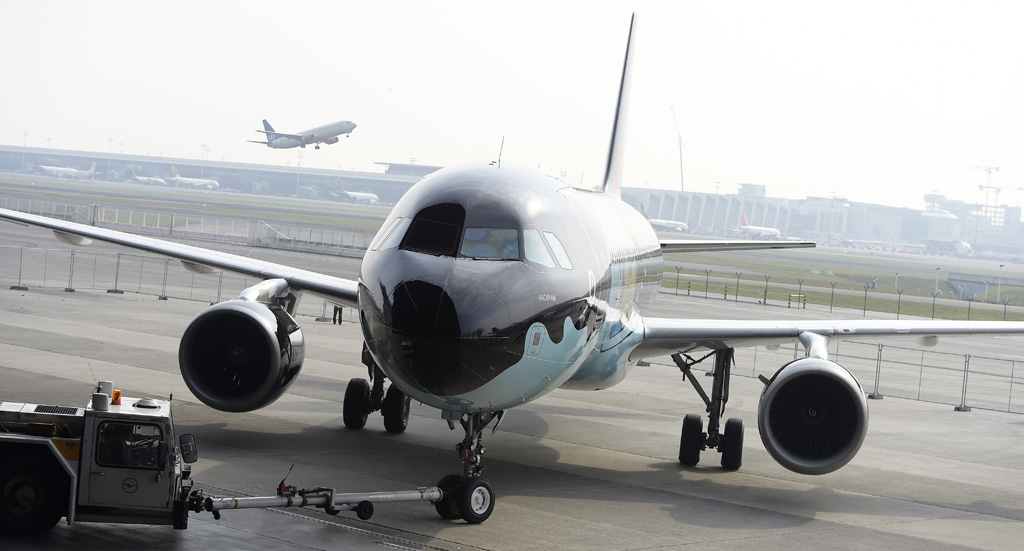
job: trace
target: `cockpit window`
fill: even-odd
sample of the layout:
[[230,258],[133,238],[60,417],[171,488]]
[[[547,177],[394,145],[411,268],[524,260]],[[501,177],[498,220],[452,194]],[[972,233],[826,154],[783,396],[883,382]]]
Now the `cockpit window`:
[[460,252],[462,256],[478,258],[509,260],[516,260],[520,258],[519,252],[518,233],[517,229],[499,228],[466,228]]
[[412,218],[400,218],[400,223],[391,231],[379,246],[380,250],[386,250],[394,248],[400,243],[412,221]]
[[556,258],[560,267],[567,270],[572,270],[572,264],[563,246],[558,238],[553,233],[545,231],[543,234]]
[[415,216],[399,247],[400,249],[420,252],[441,256],[454,256],[459,247],[466,213],[464,207],[455,203],[441,203],[424,208]]
[[551,268],[555,268],[555,263],[550,254],[539,231],[534,229],[527,229],[523,231],[524,241],[524,255],[527,260]]
[[383,240],[388,236],[398,223],[402,221],[401,216],[391,221],[386,227],[382,227],[373,241],[370,246],[371,250],[377,250]]

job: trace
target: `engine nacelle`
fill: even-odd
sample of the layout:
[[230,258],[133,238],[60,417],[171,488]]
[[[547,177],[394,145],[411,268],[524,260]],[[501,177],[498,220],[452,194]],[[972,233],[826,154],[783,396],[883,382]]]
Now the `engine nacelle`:
[[316,135],[312,133],[308,133],[308,134],[303,135],[302,140],[305,143],[311,143],[316,139]]
[[235,412],[251,411],[269,405],[281,396],[294,381],[300,370],[304,359],[304,339],[297,323],[281,306],[237,299],[216,304],[197,315],[186,329],[179,346],[179,366],[186,384],[196,397],[209,406],[222,411]]
[[770,455],[780,464],[788,469],[801,474],[825,474],[838,469],[851,460],[860,449],[867,431],[868,414],[867,401],[859,383],[851,373],[841,366],[828,360],[810,357],[794,361],[783,366],[764,387],[759,404],[758,425],[762,441]]
[[329,144],[333,144],[338,143],[339,139],[336,135],[325,140],[324,143]]

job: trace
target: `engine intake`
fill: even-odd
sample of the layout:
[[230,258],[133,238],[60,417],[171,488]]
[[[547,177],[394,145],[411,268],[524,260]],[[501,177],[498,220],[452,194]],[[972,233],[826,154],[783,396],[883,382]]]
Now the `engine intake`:
[[251,411],[269,405],[281,396],[293,382],[301,369],[304,357],[304,339],[297,323],[282,307],[237,299],[216,304],[197,315],[186,329],[179,346],[179,366],[186,384],[196,397],[209,406],[222,411],[235,412]]
[[820,358],[803,358],[784,365],[764,387],[759,404],[758,425],[762,441],[770,455],[780,464],[788,469],[801,474],[825,474],[838,469],[850,461],[860,449],[867,431],[868,412],[866,399],[859,383],[851,373],[836,363]]

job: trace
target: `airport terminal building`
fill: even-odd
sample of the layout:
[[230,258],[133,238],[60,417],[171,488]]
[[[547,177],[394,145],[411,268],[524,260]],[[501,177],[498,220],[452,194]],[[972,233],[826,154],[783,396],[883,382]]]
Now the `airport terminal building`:
[[[1024,255],[1024,234],[1020,207],[973,204],[937,195],[927,195],[925,210],[853,202],[840,197],[809,197],[798,200],[768,197],[764,185],[740,184],[736,194],[623,188],[623,199],[652,218],[685,222],[695,235],[735,236],[743,214],[751,225],[778,228],[786,238],[811,239],[835,245],[944,254],[969,254],[1010,259]],[[10,146],[0,146],[0,172],[37,173],[36,164],[87,169],[94,161],[100,178],[115,181],[128,181],[131,172],[144,177],[168,177],[175,167],[184,177],[216,179],[223,190],[264,195],[334,200],[338,190],[376,194],[382,204],[393,204],[418,180],[441,167],[427,165],[379,162],[384,169],[380,173],[175,158]]]

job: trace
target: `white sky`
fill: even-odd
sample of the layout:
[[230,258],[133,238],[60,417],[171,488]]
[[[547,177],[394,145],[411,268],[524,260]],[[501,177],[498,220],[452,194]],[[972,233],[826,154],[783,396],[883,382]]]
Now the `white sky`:
[[[674,114],[682,137],[686,190],[735,193],[738,183],[765,184],[770,196],[797,198],[835,194],[852,200],[922,208],[924,194],[933,191],[970,202],[985,201],[986,172],[972,167],[1000,166],[990,181],[1001,188],[1000,202],[1016,206],[1024,197],[1024,4],[1017,2],[765,2],[761,1],[569,2],[18,2],[0,1],[0,143],[39,147],[107,151],[142,154],[201,159],[205,143],[211,159],[281,165],[301,161],[303,166],[380,171],[375,160],[440,165],[495,158],[504,136],[504,160],[530,165],[593,186],[602,175],[630,14],[638,11],[639,32],[626,165],[626,186],[679,189],[679,152]],[[321,149],[273,150],[250,142],[265,117],[280,131],[294,132],[337,120],[351,119],[359,125],[350,138]]]

